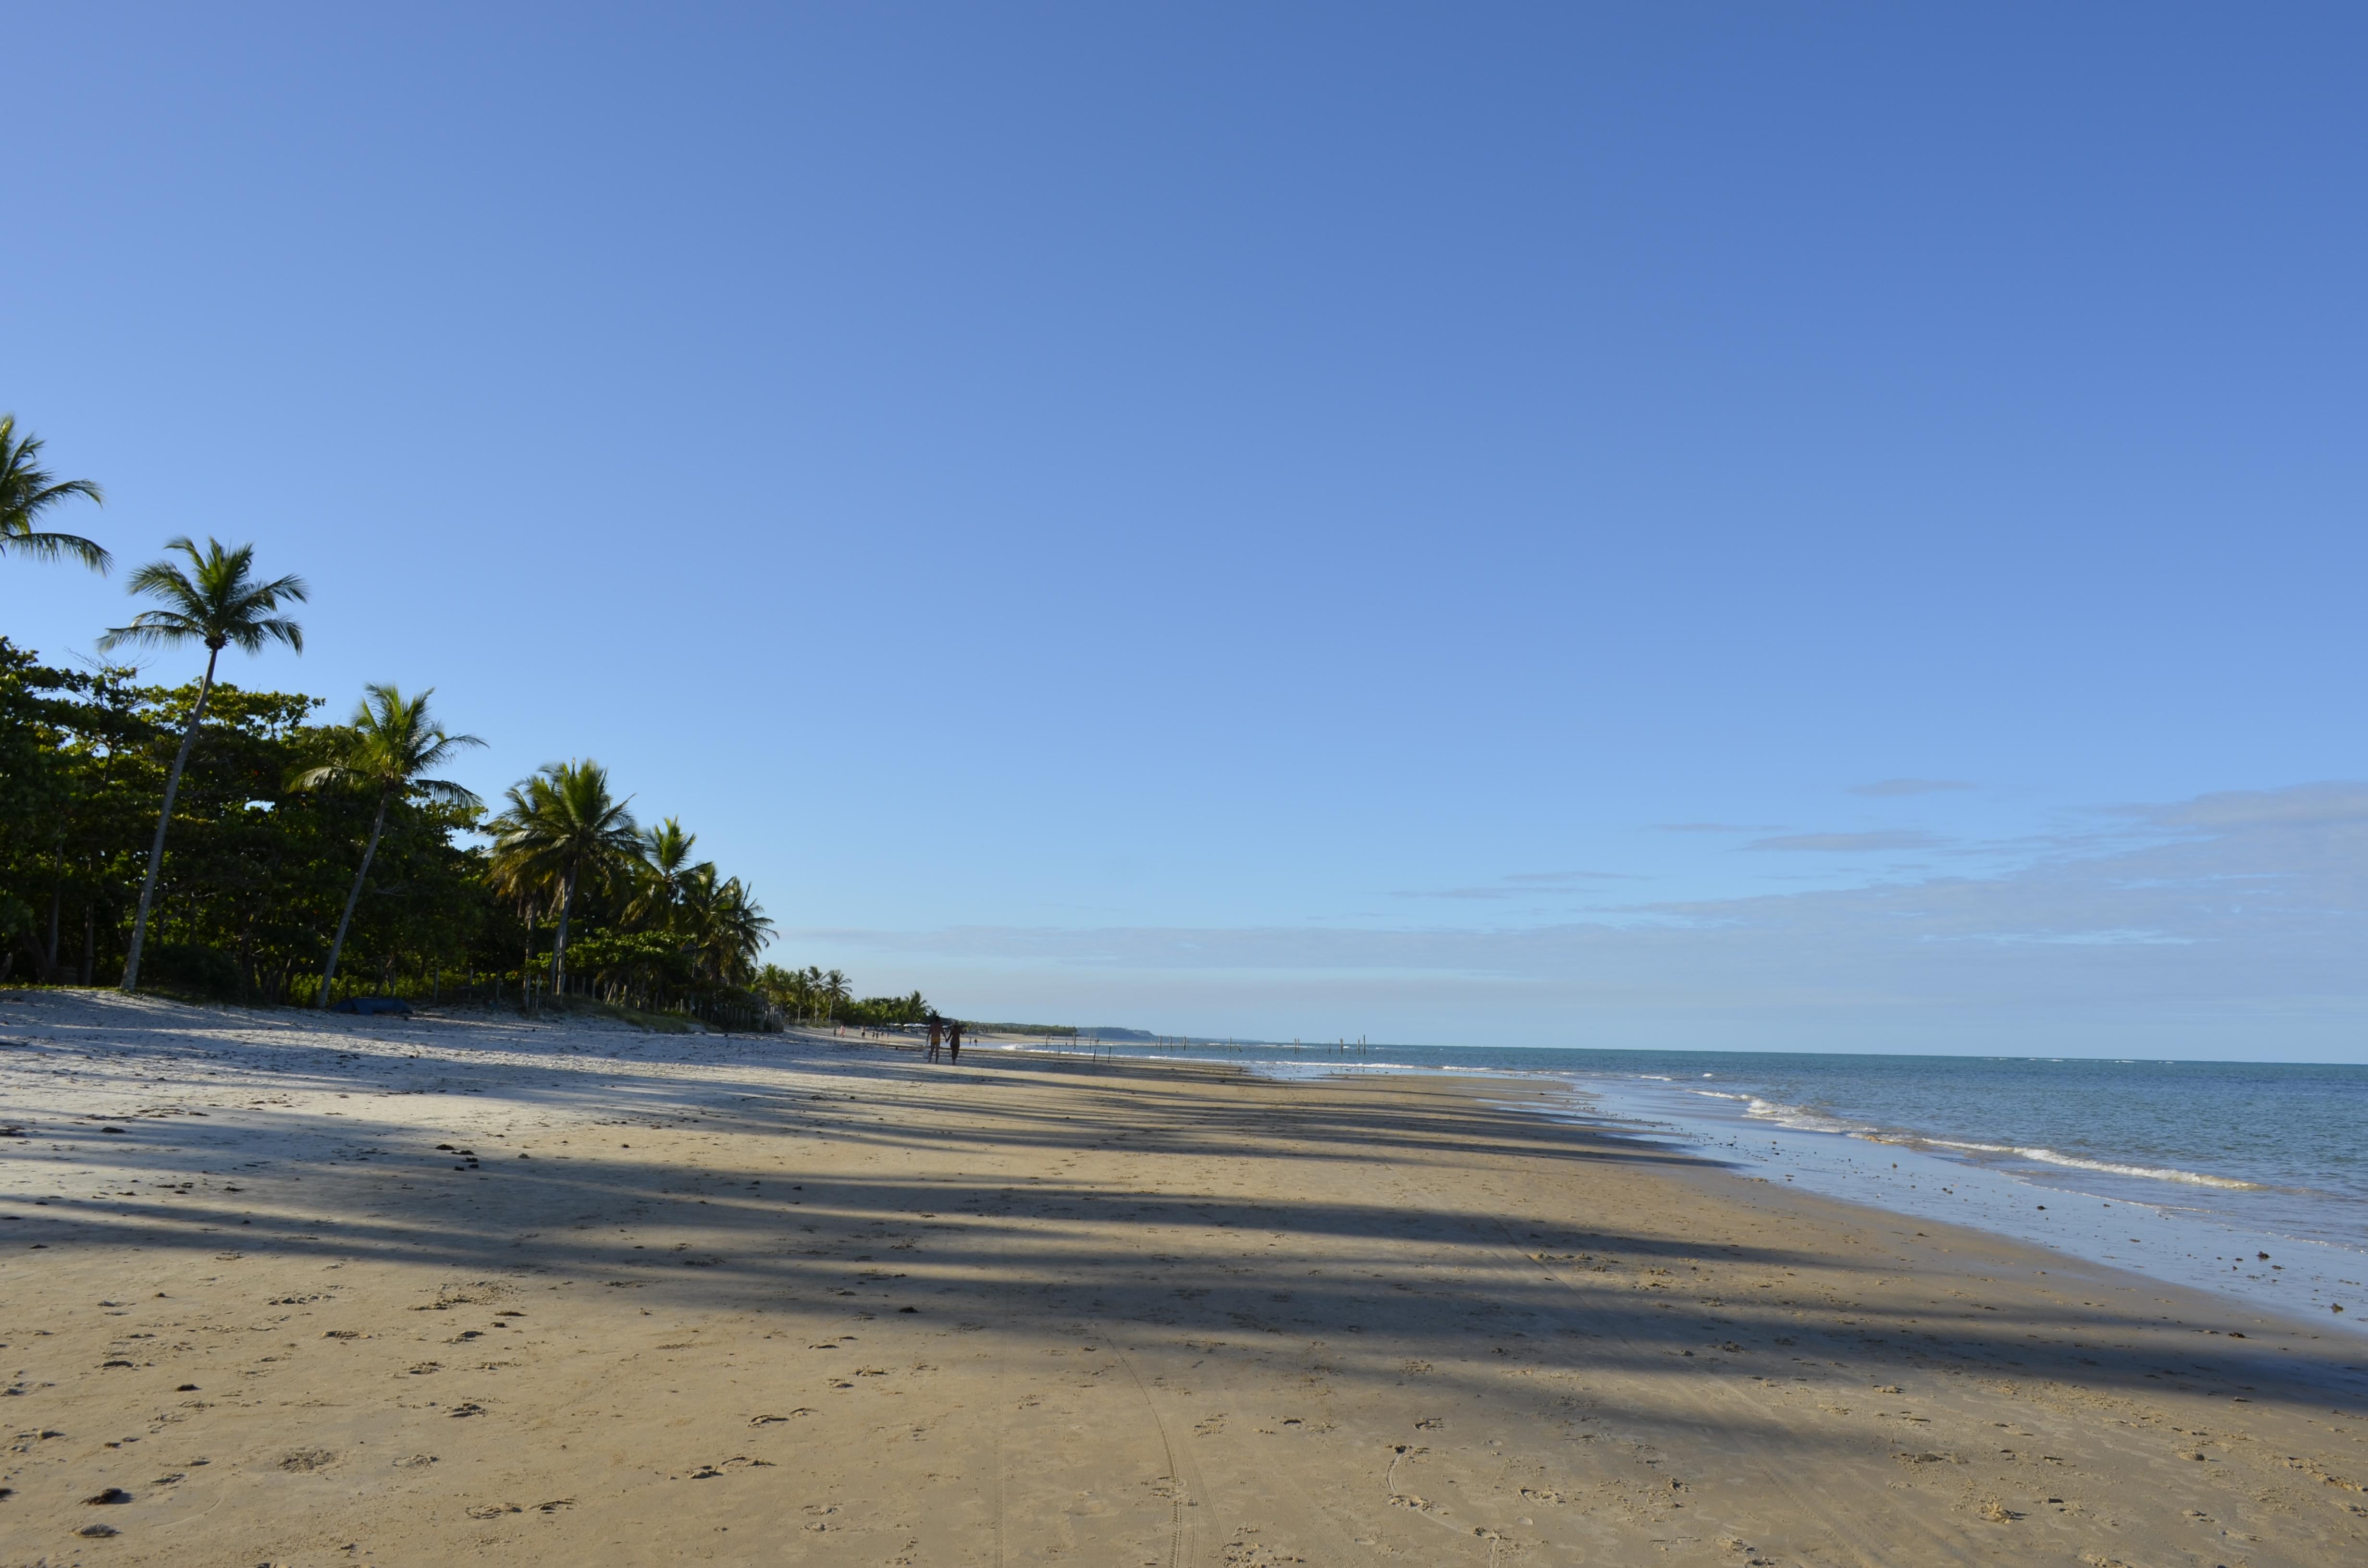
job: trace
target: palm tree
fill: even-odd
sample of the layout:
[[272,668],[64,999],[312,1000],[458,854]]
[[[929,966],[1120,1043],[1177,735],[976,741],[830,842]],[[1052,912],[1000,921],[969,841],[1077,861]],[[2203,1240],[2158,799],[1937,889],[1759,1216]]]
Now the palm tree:
[[557,883],[559,911],[552,965],[553,993],[564,992],[565,947],[573,902],[583,881],[601,885],[638,859],[642,838],[624,801],[611,796],[605,767],[587,760],[550,764],[508,792],[509,806],[499,820],[495,853],[497,874],[515,880],[540,879]]
[[14,549],[47,561],[69,554],[92,569],[105,574],[112,566],[109,552],[95,541],[70,534],[42,531],[37,526],[40,515],[71,496],[79,495],[103,505],[104,496],[97,483],[87,480],[58,481],[37,464],[43,441],[29,435],[20,437],[16,433],[16,415],[0,414],[0,553]]
[[736,877],[726,880],[721,891],[712,937],[721,978],[733,984],[745,984],[754,974],[757,960],[770,938],[776,926],[755,899],[754,892]]
[[775,926],[738,877],[719,881],[712,864],[702,863],[683,879],[679,909],[681,934],[697,970],[710,979],[724,984],[741,984],[750,978],[756,960]]
[[667,817],[657,827],[643,829],[640,846],[640,885],[624,914],[629,925],[639,927],[668,923],[679,903],[686,880],[703,869],[712,875],[712,862],[690,863],[689,856],[698,835],[683,831],[677,817]]
[[391,801],[399,795],[417,794],[456,805],[474,806],[480,798],[457,783],[422,777],[427,770],[444,764],[457,750],[486,744],[473,735],[450,735],[428,718],[427,704],[433,687],[407,699],[393,685],[370,685],[352,720],[353,740],[343,760],[303,772],[291,781],[291,788],[307,790],[329,786],[376,790],[378,798],[372,829],[329,951],[316,1006],[325,1008],[346,936],[380,839]]
[[284,601],[304,602],[308,591],[301,579],[291,574],[263,584],[252,577],[252,543],[228,551],[213,538],[202,553],[187,536],[169,540],[165,548],[188,557],[189,572],[167,560],[140,567],[127,585],[129,593],[156,597],[165,608],[140,610],[130,625],[107,631],[97,643],[102,653],[122,645],[202,642],[209,652],[207,665],[168,778],[130,939],[121,990],[135,991],[145,928],[152,908],[175,797],[204,712],[220,652],[232,643],[253,654],[275,640],[302,653],[303,638],[299,624],[275,613]]
[[[524,941],[519,972],[522,998],[529,983],[532,953],[540,914],[551,902],[554,885],[547,869],[521,858],[495,856],[488,867],[484,879],[497,895],[516,904],[524,926]],[[498,841],[524,825],[529,810],[523,786],[513,786],[506,792],[507,807],[485,824],[484,831]]]
[[848,978],[843,971],[833,969],[823,977],[821,997],[824,1004],[825,1022],[835,1016],[836,1007],[852,1000],[852,991]]

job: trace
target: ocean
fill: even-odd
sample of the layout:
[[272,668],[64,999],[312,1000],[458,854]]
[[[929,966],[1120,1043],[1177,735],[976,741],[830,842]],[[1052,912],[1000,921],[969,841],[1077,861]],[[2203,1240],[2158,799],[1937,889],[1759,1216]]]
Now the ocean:
[[1460,1072],[1544,1078],[1562,1092],[1520,1108],[1610,1124],[1634,1135],[1679,1144],[1751,1174],[1899,1213],[1978,1227],[2159,1278],[2210,1290],[2332,1330],[2368,1331],[2368,1066],[2114,1060],[1370,1046],[1351,1049],[1170,1043],[1108,1046],[1119,1055],[1231,1061],[1277,1077],[1369,1072]]

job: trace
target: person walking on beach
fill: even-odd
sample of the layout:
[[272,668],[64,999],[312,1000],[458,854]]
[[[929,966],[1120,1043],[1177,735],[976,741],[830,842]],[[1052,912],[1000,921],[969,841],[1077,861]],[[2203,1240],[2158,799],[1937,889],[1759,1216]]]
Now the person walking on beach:
[[962,1038],[962,1026],[960,1020],[950,1020],[948,1024],[948,1045],[950,1061],[958,1064]]
[[943,1021],[932,1012],[928,1020],[928,1038],[927,1061],[934,1062],[939,1060],[941,1040],[943,1034]]

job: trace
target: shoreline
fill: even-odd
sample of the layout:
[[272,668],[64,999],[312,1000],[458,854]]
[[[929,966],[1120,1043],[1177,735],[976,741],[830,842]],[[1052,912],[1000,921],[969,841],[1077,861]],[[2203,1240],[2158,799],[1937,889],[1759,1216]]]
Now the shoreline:
[[[2109,1261],[2140,1277],[2163,1279],[2286,1317],[2299,1325],[2368,1340],[2368,1251],[2260,1221],[2241,1228],[2235,1219],[2147,1190],[2155,1182],[2098,1179],[2149,1174],[2066,1158],[2045,1181],[1992,1165],[1938,1136],[1880,1132],[1777,1106],[1770,1118],[1700,1103],[1694,1087],[1556,1066],[1538,1068],[1406,1062],[1304,1061],[1286,1058],[1241,1058],[1229,1064],[1289,1082],[1396,1074],[1468,1079],[1497,1074],[1517,1083],[1548,1082],[1564,1089],[1566,1102],[1539,1113],[1678,1147],[1747,1173],[1762,1171],[1802,1188],[1918,1220],[1968,1226],[2068,1256]],[[1190,1056],[1142,1053],[1132,1059],[1179,1062]],[[2205,1176],[2195,1179],[2231,1188],[2252,1184]],[[1720,1093],[1718,1101],[1750,1098]]]
[[779,1562],[2351,1562],[2368,1550],[2368,1381],[2349,1347],[2234,1305],[1989,1236],[1806,1193],[1514,1103],[1552,1090],[1515,1079],[1279,1084],[1232,1069],[983,1051],[953,1069],[830,1036],[652,1036],[616,1028],[248,1014],[99,995],[0,993],[0,1118],[31,1134],[0,1142],[1,1319],[16,1448],[0,1477],[0,1562],[311,1563],[557,1558]]

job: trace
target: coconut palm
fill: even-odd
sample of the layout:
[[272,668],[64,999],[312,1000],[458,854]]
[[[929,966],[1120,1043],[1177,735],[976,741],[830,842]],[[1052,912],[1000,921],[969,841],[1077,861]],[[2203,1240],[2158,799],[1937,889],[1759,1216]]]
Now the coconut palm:
[[718,880],[713,865],[702,863],[683,879],[678,907],[679,931],[696,970],[706,978],[722,983],[739,984],[747,980],[774,925],[738,878]]
[[140,610],[130,625],[107,631],[97,642],[102,653],[125,645],[177,645],[202,642],[210,655],[168,777],[130,938],[121,989],[136,990],[145,927],[152,908],[175,797],[202,719],[221,650],[232,643],[253,654],[275,640],[302,653],[302,633],[298,623],[276,613],[286,601],[302,602],[308,595],[303,582],[293,574],[260,583],[252,574],[253,544],[227,551],[212,538],[202,553],[187,536],[169,540],[165,548],[187,557],[188,571],[169,561],[152,562],[133,574],[127,591],[158,599],[164,608]]
[[38,465],[38,458],[44,442],[29,435],[17,437],[14,414],[0,415],[0,553],[16,551],[47,561],[69,555],[101,574],[112,566],[109,552],[93,540],[71,534],[43,531],[37,526],[41,514],[71,496],[80,496],[103,505],[101,487],[90,480],[59,481]]
[[691,863],[689,857],[698,835],[683,831],[677,817],[667,817],[656,827],[643,829],[640,849],[639,884],[623,915],[628,925],[641,929],[667,924],[679,903],[686,880],[700,869],[713,873],[712,862]]
[[350,722],[354,738],[342,760],[301,773],[290,784],[299,790],[337,787],[376,790],[377,802],[370,835],[330,948],[316,1006],[325,1008],[346,936],[381,835],[390,803],[399,795],[416,794],[455,805],[474,806],[480,798],[457,783],[423,777],[462,748],[483,746],[485,743],[474,735],[450,735],[428,718],[427,704],[433,687],[407,699],[393,685],[370,685]]
[[[491,860],[484,878],[497,895],[516,906],[525,931],[519,973],[522,989],[528,983],[539,919],[553,901],[555,884],[547,869],[519,858],[503,858],[497,856]],[[502,812],[488,821],[484,830],[498,841],[525,824],[526,801],[522,787],[514,786],[505,793],[508,803]]]
[[564,990],[564,955],[573,902],[582,884],[604,885],[638,860],[642,840],[626,801],[610,794],[606,768],[586,760],[551,764],[507,792],[508,807],[496,822],[495,874],[518,881],[535,878],[558,889],[558,915],[552,966],[553,993]]

